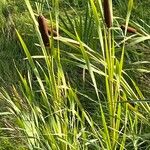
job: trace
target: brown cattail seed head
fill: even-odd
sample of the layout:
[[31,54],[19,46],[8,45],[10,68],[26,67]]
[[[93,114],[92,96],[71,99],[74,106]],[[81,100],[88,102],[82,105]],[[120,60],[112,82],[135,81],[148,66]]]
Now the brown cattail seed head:
[[108,28],[110,28],[112,25],[112,14],[111,1],[109,0],[104,0],[103,4],[104,6],[104,14],[105,22]]
[[48,28],[45,17],[41,15],[39,15],[38,18],[39,28],[43,41],[43,42],[45,46],[49,46],[49,37]]
[[[131,27],[127,27],[127,32],[132,33],[136,33],[137,32],[136,29],[135,29]],[[121,29],[124,30],[126,29],[126,26],[125,25],[121,25]]]

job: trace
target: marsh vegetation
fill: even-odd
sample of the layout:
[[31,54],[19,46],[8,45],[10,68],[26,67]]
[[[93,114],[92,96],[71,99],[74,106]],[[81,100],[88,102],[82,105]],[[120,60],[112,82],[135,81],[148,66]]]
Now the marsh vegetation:
[[0,29],[1,34],[0,41],[0,103],[1,107],[0,116],[0,149],[29,150],[37,149],[40,150],[101,150],[141,150],[150,149],[150,91],[150,81],[149,77],[150,69],[150,34],[149,5],[150,1],[130,0],[104,0],[69,0],[65,1],[61,0],[19,0],[4,0],[0,2]]

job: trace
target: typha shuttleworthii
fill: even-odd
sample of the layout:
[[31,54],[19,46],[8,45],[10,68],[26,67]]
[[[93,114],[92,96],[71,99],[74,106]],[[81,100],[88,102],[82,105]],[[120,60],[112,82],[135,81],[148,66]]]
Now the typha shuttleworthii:
[[39,29],[43,40],[43,42],[45,46],[49,46],[50,45],[49,42],[49,36],[53,34],[53,36],[57,36],[57,32],[51,28],[49,28],[45,18],[43,15],[39,15],[38,18]]

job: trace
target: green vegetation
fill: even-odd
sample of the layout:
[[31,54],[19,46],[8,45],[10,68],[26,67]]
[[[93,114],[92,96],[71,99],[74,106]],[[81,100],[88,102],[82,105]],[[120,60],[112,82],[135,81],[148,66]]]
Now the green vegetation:
[[[150,91],[149,69],[150,59],[149,55],[150,41],[149,11],[148,6],[149,2],[137,0],[128,0],[128,2],[124,0],[107,1],[97,0],[81,1],[69,0],[65,1],[61,0],[55,0],[51,1],[45,0],[38,1],[22,0],[18,1],[4,0],[0,2],[1,19],[0,17],[1,26],[0,65],[0,78],[1,82],[0,93],[0,100],[1,108],[0,117],[1,121],[0,126],[0,149],[28,150],[32,149],[51,150],[78,150],[82,149],[87,150],[131,150],[141,150],[150,149],[150,106],[149,101]],[[45,48],[38,26],[37,17],[42,14],[46,17],[52,29],[55,28],[58,36],[50,35],[49,40],[50,45]],[[133,28],[126,28],[130,26]],[[147,10],[145,13],[144,8]]]

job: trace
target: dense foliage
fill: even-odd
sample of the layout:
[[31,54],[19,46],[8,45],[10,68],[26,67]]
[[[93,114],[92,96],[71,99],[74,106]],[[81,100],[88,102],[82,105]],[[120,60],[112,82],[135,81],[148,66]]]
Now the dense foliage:
[[[69,0],[65,1],[61,0],[43,0],[39,1],[19,0],[4,0],[0,2],[0,32],[2,36],[0,38],[0,78],[1,82],[0,95],[0,100],[1,108],[0,117],[1,121],[0,126],[0,149],[5,149],[24,150],[28,149],[57,150],[76,150],[85,149],[94,150],[105,149],[109,150],[140,149],[150,149],[150,139],[149,135],[150,125],[150,117],[149,92],[150,86],[149,73],[150,59],[149,54],[150,48],[149,1],[134,0],[116,0],[112,1],[92,0]],[[37,19],[42,13],[47,19],[48,28],[57,32],[56,36],[50,33],[49,42],[49,46],[45,47],[42,38]]]

